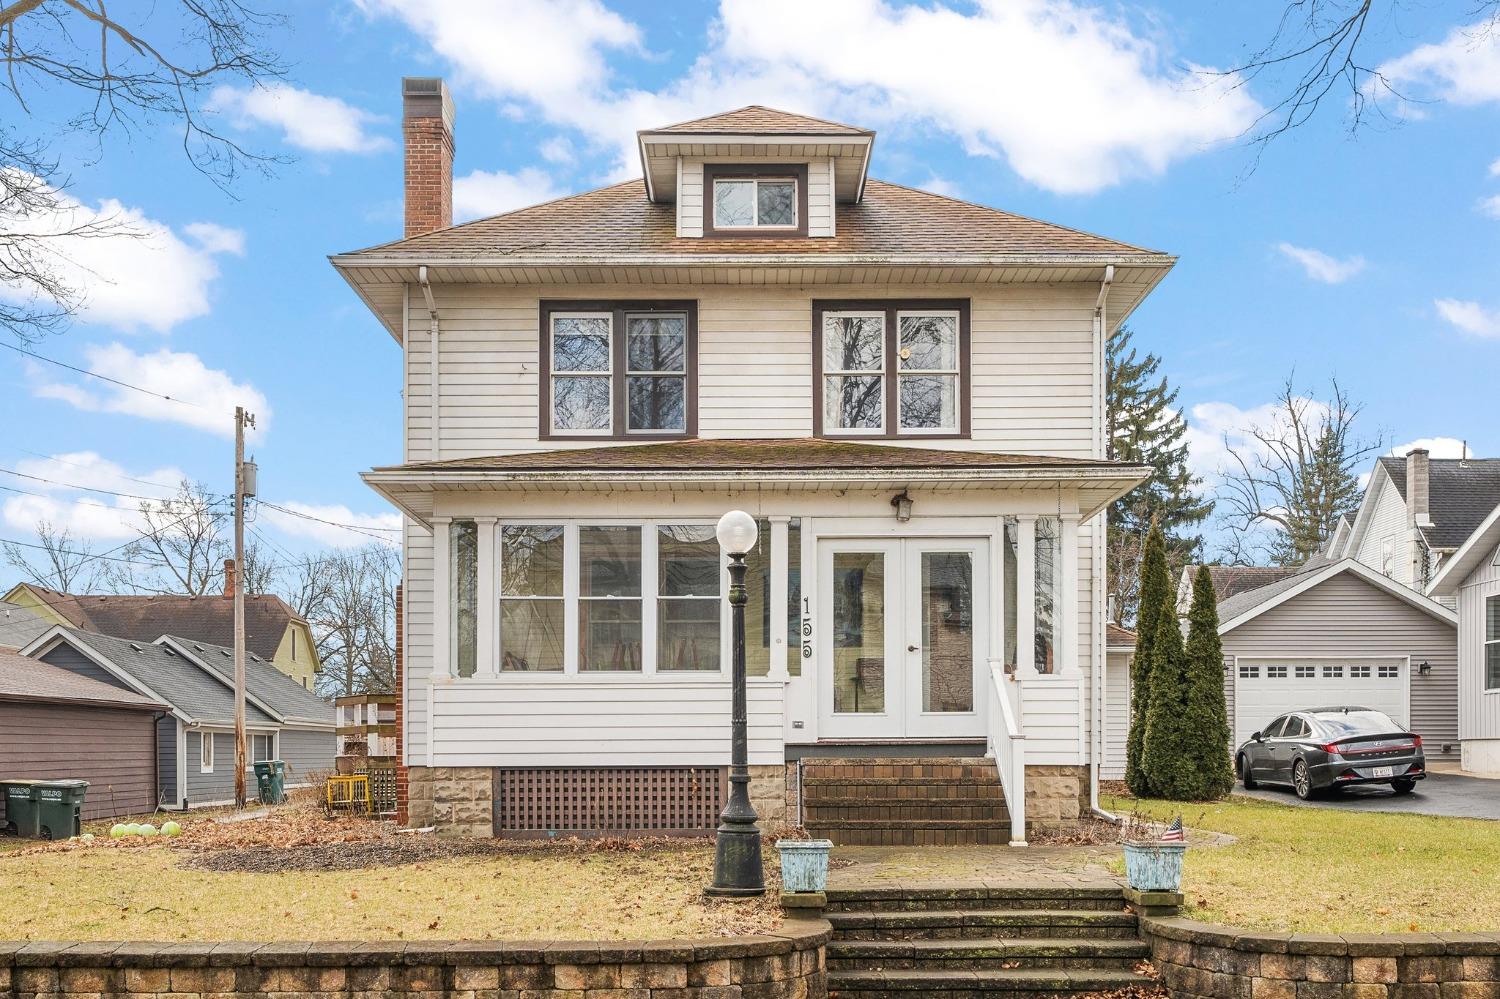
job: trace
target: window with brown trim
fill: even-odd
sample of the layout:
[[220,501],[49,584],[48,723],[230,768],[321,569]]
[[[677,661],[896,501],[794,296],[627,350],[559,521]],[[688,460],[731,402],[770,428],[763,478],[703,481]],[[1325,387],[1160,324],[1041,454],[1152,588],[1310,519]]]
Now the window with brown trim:
[[578,436],[617,439],[661,439],[691,437],[697,433],[697,302],[687,301],[542,301],[539,320],[539,432],[541,439]]
[[727,238],[806,236],[808,231],[808,170],[806,164],[704,164],[703,232],[705,236]]
[[968,437],[970,432],[970,341],[968,300],[813,301],[814,434],[829,437]]

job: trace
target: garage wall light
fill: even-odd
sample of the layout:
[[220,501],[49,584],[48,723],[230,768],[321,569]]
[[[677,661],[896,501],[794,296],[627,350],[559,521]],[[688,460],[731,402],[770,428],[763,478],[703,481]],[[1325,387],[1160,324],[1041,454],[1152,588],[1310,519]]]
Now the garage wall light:
[[1429,662],[1425,661],[1419,664],[1418,669],[1419,675],[1427,675],[1431,673],[1432,668]]

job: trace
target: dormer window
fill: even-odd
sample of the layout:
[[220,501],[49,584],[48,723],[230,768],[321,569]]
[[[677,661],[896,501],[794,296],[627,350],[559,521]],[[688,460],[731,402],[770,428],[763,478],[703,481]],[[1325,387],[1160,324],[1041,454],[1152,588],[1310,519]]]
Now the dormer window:
[[736,238],[807,235],[807,165],[784,166],[773,164],[740,165],[706,164],[704,168],[704,235]]

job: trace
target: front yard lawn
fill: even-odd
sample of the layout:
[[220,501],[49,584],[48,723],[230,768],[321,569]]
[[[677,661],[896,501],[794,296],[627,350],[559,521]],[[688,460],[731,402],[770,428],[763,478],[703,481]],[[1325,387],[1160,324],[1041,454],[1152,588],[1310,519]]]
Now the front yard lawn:
[[773,870],[767,898],[747,903],[708,901],[700,893],[712,874],[713,846],[703,841],[604,847],[582,844],[509,844],[394,835],[365,820],[329,820],[292,805],[288,813],[228,826],[191,818],[181,839],[56,845],[0,851],[0,880],[24,888],[1,936],[27,940],[157,940],[642,939],[698,937],[757,932],[780,923]]
[[[1123,815],[1136,811],[1164,821],[1180,813],[1189,828],[1229,834],[1237,839],[1223,846],[1203,846],[1187,850],[1184,878],[1185,916],[1248,927],[1305,932],[1371,932],[1494,931],[1500,921],[1500,822],[1387,813],[1373,813],[1302,808],[1240,798],[1209,804],[1189,804],[1116,798],[1103,800],[1104,807]],[[1122,859],[1113,864],[1123,874]]]

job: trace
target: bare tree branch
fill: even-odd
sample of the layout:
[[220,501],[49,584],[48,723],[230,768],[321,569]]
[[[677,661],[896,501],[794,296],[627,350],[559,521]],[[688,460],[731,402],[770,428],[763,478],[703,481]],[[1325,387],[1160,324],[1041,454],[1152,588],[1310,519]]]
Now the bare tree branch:
[[41,519],[34,525],[40,554],[33,555],[18,545],[8,542],[3,545],[6,563],[37,585],[63,592],[88,592],[103,579],[103,571],[91,545],[74,537],[69,528],[58,530],[49,520]]

